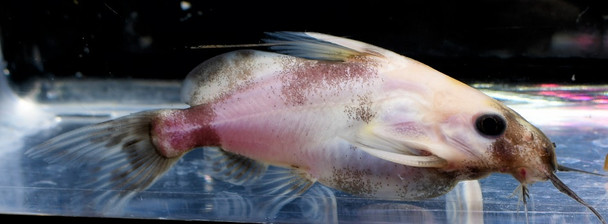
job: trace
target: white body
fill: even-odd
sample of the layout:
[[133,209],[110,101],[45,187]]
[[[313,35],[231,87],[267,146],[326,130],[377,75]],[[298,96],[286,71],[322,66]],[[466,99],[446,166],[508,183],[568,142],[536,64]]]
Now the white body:
[[[489,105],[496,103],[487,96],[416,61],[379,48],[352,41],[381,55],[371,55],[343,62],[309,60],[280,54],[248,50],[231,52],[211,59],[193,70],[184,83],[183,99],[192,106],[206,104],[213,108],[215,116],[212,123],[221,140],[221,149],[270,164],[300,169],[325,185],[352,193],[383,198],[418,199],[437,196],[447,192],[462,178],[458,172],[399,164],[370,154],[365,149],[381,145],[401,151],[394,151],[417,156],[432,152],[439,157],[453,162],[453,168],[460,167],[460,161],[478,162],[470,158],[484,159],[486,152],[492,141],[470,141],[478,137],[472,125],[461,127],[463,123],[472,123],[470,114],[499,111]],[[451,147],[446,142],[475,142],[477,147],[457,148]]]

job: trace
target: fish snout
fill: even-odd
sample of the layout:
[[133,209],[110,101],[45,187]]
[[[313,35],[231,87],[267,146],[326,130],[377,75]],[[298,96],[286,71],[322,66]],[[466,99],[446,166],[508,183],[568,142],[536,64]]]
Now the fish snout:
[[545,181],[550,178],[549,177],[546,170],[542,169],[527,167],[524,166],[520,167],[516,167],[510,170],[509,173],[522,184],[526,185],[527,184],[531,184],[540,181]]
[[519,157],[513,165],[508,171],[516,179],[523,184],[529,184],[540,181],[545,181],[549,179],[551,174],[555,173],[557,169],[557,165],[554,147],[552,143],[547,144],[535,144],[529,149],[522,152],[518,157]]
[[545,181],[549,179],[548,175],[554,173],[557,169],[557,165],[553,143],[546,143],[546,141],[538,141],[536,142],[522,142],[522,144],[510,144],[500,143],[496,145],[493,151],[494,155],[493,156],[497,170],[502,173],[509,173],[522,184],[530,184],[539,181]]

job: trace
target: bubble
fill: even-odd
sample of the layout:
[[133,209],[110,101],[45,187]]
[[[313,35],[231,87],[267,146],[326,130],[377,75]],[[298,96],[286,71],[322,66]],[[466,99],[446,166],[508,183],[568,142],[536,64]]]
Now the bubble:
[[187,1],[181,1],[180,4],[181,9],[184,11],[185,11],[191,8],[191,3]]

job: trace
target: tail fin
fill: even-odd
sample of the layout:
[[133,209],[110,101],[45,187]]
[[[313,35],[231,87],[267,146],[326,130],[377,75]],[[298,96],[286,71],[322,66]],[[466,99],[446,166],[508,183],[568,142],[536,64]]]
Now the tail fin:
[[[181,157],[167,158],[159,154],[150,137],[151,122],[155,118],[159,111],[149,111],[134,114],[113,120],[77,129],[58,136],[28,150],[25,154],[33,158],[41,158],[50,163],[62,163],[67,165],[84,166],[91,169],[90,180],[85,180],[85,186],[102,193],[96,197],[96,201],[111,206],[118,200],[125,202],[128,198],[136,193],[144,190],[150,186],[176,162]],[[102,189],[106,191],[98,191]]]

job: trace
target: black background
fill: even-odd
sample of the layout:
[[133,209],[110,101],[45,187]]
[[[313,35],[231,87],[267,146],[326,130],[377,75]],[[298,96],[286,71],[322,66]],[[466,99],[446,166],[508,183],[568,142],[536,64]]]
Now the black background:
[[[78,78],[120,78],[181,79],[198,64],[208,58],[233,49],[190,49],[197,45],[258,43],[267,31],[314,31],[361,40],[419,60],[457,79],[467,82],[592,84],[608,84],[608,35],[608,1],[537,0],[447,1],[428,0],[422,1],[363,1],[359,3],[340,1],[188,1],[192,7],[183,10],[180,0],[146,1],[99,1],[73,0],[57,1],[1,0],[0,5],[0,41],[10,80],[18,86],[35,78],[52,79],[57,77]],[[117,221],[104,219],[98,220],[53,217],[61,221],[98,222]],[[560,48],[552,47],[563,36],[570,45]],[[41,221],[29,216],[8,216],[4,218],[29,219]]]
[[[33,77],[72,77],[181,79],[196,65],[210,57],[234,49],[191,49],[192,45],[258,43],[266,31],[313,31],[348,37],[373,44],[419,60],[455,78],[466,82],[535,83],[607,83],[606,69],[608,42],[605,32],[608,19],[608,1],[526,0],[462,1],[364,1],[360,3],[333,1],[189,1],[191,8],[181,8],[182,1],[90,1],[82,0],[48,1],[15,1],[0,2],[0,28],[2,48],[11,80],[17,83],[28,81]],[[567,34],[572,37],[567,48],[555,49],[552,45],[560,34]]]

